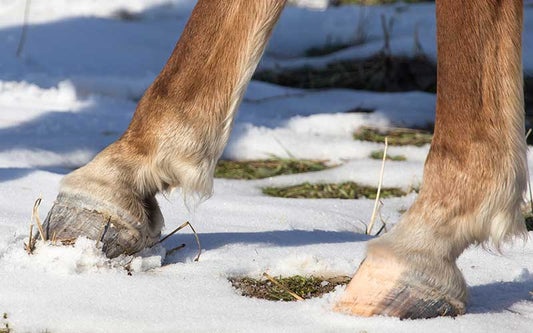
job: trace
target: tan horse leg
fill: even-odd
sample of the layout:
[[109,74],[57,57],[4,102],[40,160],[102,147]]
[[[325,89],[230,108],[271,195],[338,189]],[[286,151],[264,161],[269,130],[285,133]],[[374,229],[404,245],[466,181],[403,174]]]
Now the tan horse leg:
[[87,165],[67,175],[62,181],[59,195],[45,222],[45,235],[50,239],[54,234],[58,239],[73,238],[81,235],[94,239],[100,237],[107,226],[104,237],[108,257],[136,252],[154,243],[159,237],[163,219],[154,196],[157,192],[170,190],[179,185],[186,194],[204,197],[211,195],[214,167],[228,139],[234,116],[247,85],[263,52],[270,33],[284,6],[285,0],[243,0],[221,1],[199,0],[182,35],[166,65],[141,100],[129,127],[122,137],[99,154]]
[[456,266],[456,258],[471,244],[477,244],[490,240],[497,246],[512,237],[525,231],[520,209],[526,184],[526,146],[524,136],[524,120],[521,59],[522,1],[504,0],[437,0],[438,79],[436,125],[432,146],[426,162],[422,189],[415,203],[391,232],[369,243],[367,255],[336,307],[338,311],[367,316],[379,314],[410,318],[415,318],[463,314],[467,298],[467,288],[461,273]]

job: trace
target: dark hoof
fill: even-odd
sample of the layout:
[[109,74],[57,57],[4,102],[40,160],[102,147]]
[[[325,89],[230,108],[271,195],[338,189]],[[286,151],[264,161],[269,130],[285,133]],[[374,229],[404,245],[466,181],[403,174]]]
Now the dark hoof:
[[148,199],[142,205],[145,209],[140,218],[134,216],[123,209],[110,204],[101,202],[87,196],[78,194],[72,195],[65,193],[60,193],[48,214],[43,224],[43,228],[45,239],[66,244],[74,242],[77,237],[83,236],[101,243],[104,254],[111,258],[124,254],[132,254],[152,245],[159,239],[163,220],[155,198]]

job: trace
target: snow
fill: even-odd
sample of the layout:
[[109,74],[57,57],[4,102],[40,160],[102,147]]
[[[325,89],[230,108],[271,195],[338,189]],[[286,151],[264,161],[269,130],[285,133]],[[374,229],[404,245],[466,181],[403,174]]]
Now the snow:
[[[20,59],[15,56],[25,1],[0,0],[0,145],[0,313],[7,312],[9,325],[17,332],[169,332],[174,331],[219,332],[420,332],[530,332],[533,322],[533,246],[531,240],[506,246],[502,256],[472,246],[457,261],[470,287],[470,302],[466,316],[415,321],[381,317],[359,319],[330,311],[342,288],[322,297],[295,303],[272,302],[241,297],[226,278],[239,275],[258,277],[266,271],[273,275],[352,275],[363,258],[369,237],[361,233],[372,212],[373,200],[291,199],[267,197],[261,193],[261,187],[310,183],[351,181],[376,186],[381,162],[368,157],[372,151],[384,148],[381,144],[353,141],[352,132],[361,126],[423,126],[434,121],[435,95],[421,92],[383,93],[337,89],[308,91],[252,81],[246,93],[223,157],[238,159],[266,158],[270,156],[324,159],[340,166],[319,172],[248,181],[215,179],[215,195],[190,213],[183,204],[179,191],[168,197],[158,197],[166,221],[165,234],[189,219],[198,232],[204,250],[199,262],[193,261],[197,251],[193,235],[186,228],[162,244],[137,255],[107,260],[93,241],[81,238],[73,247],[55,247],[40,243],[31,257],[23,249],[34,199],[42,195],[41,218],[47,212],[55,198],[61,177],[89,160],[124,131],[134,111],[136,103],[168,57],[194,3],[186,0],[89,0],[32,2],[27,41]],[[316,9],[290,7],[283,13],[261,67],[321,66],[335,59],[369,56],[383,47],[380,14],[394,19],[391,47],[394,54],[412,54],[415,23],[425,53],[435,59],[435,21],[433,4],[380,6],[365,8],[367,42],[323,57],[303,58],[304,50],[331,41],[347,42],[354,38],[361,7],[354,6],[319,10],[321,0],[303,3]],[[387,162],[383,185],[405,188],[419,183],[429,146],[417,147],[389,147],[390,155],[406,155],[407,162]],[[526,70],[533,70],[533,8],[529,2],[525,7],[524,62]],[[392,226],[417,195],[383,200],[382,216]],[[117,20],[116,13],[122,9],[140,17],[132,21]],[[165,257],[165,251],[184,243],[187,247]],[[346,112],[360,107],[376,110],[372,113]],[[533,153],[527,157],[533,164]]]

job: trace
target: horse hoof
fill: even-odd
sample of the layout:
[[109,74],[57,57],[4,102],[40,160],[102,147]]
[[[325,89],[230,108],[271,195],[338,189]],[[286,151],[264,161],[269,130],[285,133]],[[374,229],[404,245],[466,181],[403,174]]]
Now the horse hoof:
[[[132,254],[154,244],[160,237],[160,228],[151,228],[150,214],[142,214],[147,216],[143,218],[135,217],[127,211],[116,206],[79,193],[75,194],[60,192],[43,224],[44,238],[51,241],[67,244],[75,242],[77,237],[83,236],[101,243],[104,254],[111,258],[124,254]],[[155,215],[162,225],[162,217],[154,197],[144,203],[152,213],[152,220]]]
[[[384,255],[380,253],[376,255],[370,253],[363,262],[347,287],[345,292],[335,306],[334,311],[353,315],[364,316],[380,315],[397,317],[403,319],[418,319],[442,316],[457,316],[465,313],[465,304],[467,296],[467,290],[462,276],[454,264],[439,273],[432,270],[425,270],[406,262],[399,261],[393,256]],[[441,265],[449,265],[446,262]]]

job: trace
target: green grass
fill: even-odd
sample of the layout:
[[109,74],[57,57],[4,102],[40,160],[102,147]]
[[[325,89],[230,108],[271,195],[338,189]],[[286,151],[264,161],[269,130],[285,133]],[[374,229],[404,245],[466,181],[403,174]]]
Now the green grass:
[[385,142],[385,137],[388,137],[388,144],[392,146],[402,146],[407,145],[422,146],[431,143],[432,134],[426,131],[410,129],[398,128],[379,129],[377,128],[363,126],[359,130],[354,133],[353,138],[356,140],[383,143]]
[[[288,289],[303,298],[307,299],[320,296],[333,290],[337,286],[347,284],[350,280],[348,276],[343,276],[327,279],[316,277],[305,277],[297,275],[288,277],[276,277],[276,280]],[[243,296],[263,299],[275,301],[293,301],[296,299],[283,289],[277,286],[270,281],[265,279],[256,279],[248,277],[237,277],[229,279],[233,286],[240,291]]]
[[[345,60],[329,63],[326,67],[315,68],[308,66],[290,69],[278,69],[256,72],[254,79],[284,86],[313,89],[332,88],[342,88],[375,91],[391,92],[400,91],[410,91],[414,90],[432,92],[436,92],[436,66],[424,56],[413,57],[407,57],[391,56],[379,53],[366,59]],[[331,51],[331,47],[337,48],[342,46],[329,46],[311,52],[322,52]]]
[[[357,199],[362,198],[375,199],[377,189],[374,187],[359,185],[353,182],[345,182],[338,184],[315,184],[305,183],[297,185],[285,187],[269,187],[263,188],[263,193],[271,196],[287,198],[309,198],[318,199],[327,198],[350,199]],[[406,195],[407,193],[397,188],[382,188],[380,198],[397,197]]]
[[238,179],[244,179],[248,180],[253,179],[258,179],[276,176],[308,172],[319,171],[329,168],[326,164],[326,161],[314,160],[280,159],[270,159],[266,160],[233,161],[229,160],[220,160],[217,165],[215,171],[215,178]]
[[[403,155],[393,155],[387,154],[386,158],[387,160],[398,161],[405,161],[406,159],[407,158]],[[373,151],[370,156],[371,158],[381,160],[383,159],[384,150],[379,150],[377,151]]]

